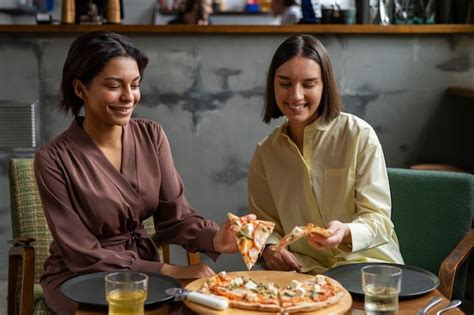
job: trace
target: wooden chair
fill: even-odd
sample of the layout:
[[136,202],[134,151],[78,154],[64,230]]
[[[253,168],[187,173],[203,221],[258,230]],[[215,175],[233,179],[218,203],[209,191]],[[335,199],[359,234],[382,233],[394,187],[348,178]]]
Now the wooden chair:
[[[52,238],[43,211],[34,175],[33,159],[11,159],[9,167],[10,193],[11,201],[12,232],[13,238],[9,252],[7,309],[9,315],[18,314],[52,314],[42,299],[42,290],[39,280],[43,270],[43,264],[49,253],[49,248]],[[169,246],[154,239],[160,254],[163,262],[170,262]],[[187,252],[188,264],[195,264],[200,262],[199,254]],[[143,222],[149,235],[154,235],[154,227],[152,217]]]
[[388,173],[392,199],[392,217],[397,235],[399,239],[401,252],[406,264],[420,267],[439,275],[440,283],[438,290],[449,299],[453,297],[463,299],[466,280],[467,261],[474,248],[474,229],[471,229],[472,215],[474,204],[474,175],[461,173],[399,169],[389,168]]

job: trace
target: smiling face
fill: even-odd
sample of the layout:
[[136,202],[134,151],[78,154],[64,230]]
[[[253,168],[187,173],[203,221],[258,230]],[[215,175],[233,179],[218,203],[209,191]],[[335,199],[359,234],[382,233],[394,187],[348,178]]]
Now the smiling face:
[[303,127],[315,121],[317,117],[317,110],[321,100],[323,89],[323,81],[321,73],[321,67],[314,60],[298,56],[289,60],[278,67],[275,73],[274,82],[275,100],[277,105],[280,110],[288,119],[290,129],[293,125]]
[[139,86],[140,84],[140,74],[136,60],[130,57],[116,57],[109,60],[102,71],[94,77],[88,86],[76,80],[74,84],[76,94],[84,101],[85,115],[83,124],[94,129],[106,129],[111,127],[122,126],[126,125],[129,121],[133,112],[141,97]]

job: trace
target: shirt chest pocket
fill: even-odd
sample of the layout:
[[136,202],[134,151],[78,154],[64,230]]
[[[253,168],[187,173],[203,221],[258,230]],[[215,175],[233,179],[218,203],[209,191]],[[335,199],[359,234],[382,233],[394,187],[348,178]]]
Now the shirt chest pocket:
[[337,219],[343,222],[348,222],[352,220],[352,216],[355,208],[355,170],[352,168],[343,168],[339,169],[324,169],[323,200],[323,207],[326,217],[327,222]]

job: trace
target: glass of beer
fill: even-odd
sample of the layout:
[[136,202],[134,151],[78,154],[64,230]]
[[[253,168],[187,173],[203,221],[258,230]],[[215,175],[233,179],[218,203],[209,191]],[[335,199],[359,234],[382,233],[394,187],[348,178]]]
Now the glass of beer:
[[361,269],[362,277],[362,286],[364,293],[364,307],[366,314],[370,315],[383,314],[396,314],[398,310],[398,303],[401,286],[402,270],[395,266],[381,264],[367,265]]
[[148,277],[145,273],[122,271],[124,272],[116,272],[106,275],[105,280],[105,288],[106,298],[108,302],[108,315],[129,314],[144,315],[144,305],[147,297]]

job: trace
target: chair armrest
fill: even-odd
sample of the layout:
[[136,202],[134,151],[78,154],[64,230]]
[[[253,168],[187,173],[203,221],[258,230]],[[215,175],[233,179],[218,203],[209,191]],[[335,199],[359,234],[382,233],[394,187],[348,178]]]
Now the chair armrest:
[[[7,298],[8,302],[8,314],[32,314],[33,310],[33,293],[35,264],[35,248],[30,244],[36,240],[32,238],[17,238],[8,242],[14,245],[9,248],[8,275],[8,294]],[[21,280],[21,287],[18,288],[20,271],[22,273]],[[17,302],[17,292],[21,293]],[[17,307],[18,304],[19,310],[15,311]]]
[[[157,248],[161,248],[162,258],[164,263],[170,263],[170,248],[168,243],[162,241],[154,234],[151,238]],[[187,251],[186,251],[188,263],[188,265],[195,264],[199,264],[200,262],[200,258],[199,253],[195,253]]]
[[442,263],[440,267],[439,274],[440,284],[438,289],[446,298],[451,299],[453,290],[455,277],[458,270],[461,266],[463,262],[467,259],[474,248],[474,229],[471,229],[457,245],[454,249]]

